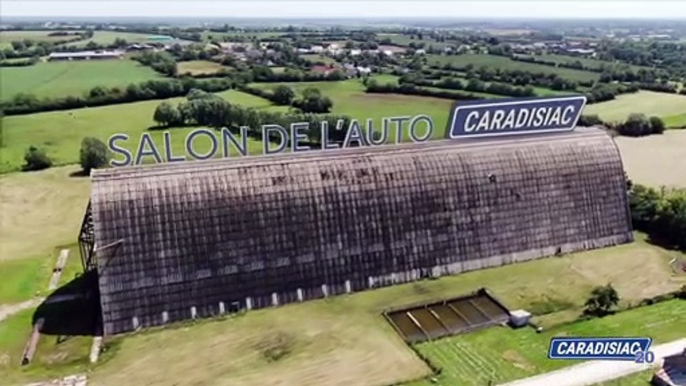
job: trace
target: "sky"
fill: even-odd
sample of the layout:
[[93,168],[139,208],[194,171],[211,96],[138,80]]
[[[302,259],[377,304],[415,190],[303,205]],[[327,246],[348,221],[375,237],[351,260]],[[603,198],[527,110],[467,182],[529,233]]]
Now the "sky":
[[486,1],[446,1],[368,1],[364,0],[346,1],[313,0],[309,1],[263,1],[259,0],[247,1],[218,0],[212,1],[171,0],[161,1],[137,0],[91,0],[71,1],[49,0],[0,0],[0,16],[16,16],[77,17],[86,16],[125,17],[297,17],[423,17],[500,18],[505,17],[528,18],[650,18],[686,19],[686,1],[655,1],[651,0],[633,1],[618,0],[612,1],[577,0],[559,1]]

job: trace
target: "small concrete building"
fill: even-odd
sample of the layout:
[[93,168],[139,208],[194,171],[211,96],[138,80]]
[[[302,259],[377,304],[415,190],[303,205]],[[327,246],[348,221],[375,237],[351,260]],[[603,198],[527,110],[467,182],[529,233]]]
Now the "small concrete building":
[[79,52],[55,52],[51,53],[48,57],[48,61],[56,61],[79,60],[99,60],[118,59],[122,59],[123,55],[123,51],[83,51]]

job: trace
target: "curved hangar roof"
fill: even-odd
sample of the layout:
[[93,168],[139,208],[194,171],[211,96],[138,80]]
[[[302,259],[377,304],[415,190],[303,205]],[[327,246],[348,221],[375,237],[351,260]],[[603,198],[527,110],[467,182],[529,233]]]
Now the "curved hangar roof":
[[599,129],[585,128],[571,133],[482,140],[446,141],[249,158],[192,162],[101,170],[93,174],[92,205],[105,333],[111,334],[170,321],[210,315],[236,308],[254,308],[491,266],[626,242],[632,239],[622,161],[613,140]]

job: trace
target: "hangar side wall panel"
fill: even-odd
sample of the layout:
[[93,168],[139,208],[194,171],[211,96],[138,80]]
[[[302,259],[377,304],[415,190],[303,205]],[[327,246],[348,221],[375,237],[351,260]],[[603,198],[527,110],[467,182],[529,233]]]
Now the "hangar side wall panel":
[[297,301],[299,288],[307,299],[346,291],[346,281],[355,290],[520,261],[555,254],[631,241],[624,176],[617,150],[609,137],[596,136],[572,141],[551,141],[473,150],[449,147],[418,152],[391,152],[320,160],[316,162],[285,162],[214,170],[97,181],[93,199],[98,246],[123,240],[119,246],[98,254],[105,333],[127,332],[137,325],[149,326],[192,317],[192,306],[199,317],[218,314],[221,301],[227,310],[235,303],[244,309],[249,299],[254,308],[271,305],[275,292],[280,303]]

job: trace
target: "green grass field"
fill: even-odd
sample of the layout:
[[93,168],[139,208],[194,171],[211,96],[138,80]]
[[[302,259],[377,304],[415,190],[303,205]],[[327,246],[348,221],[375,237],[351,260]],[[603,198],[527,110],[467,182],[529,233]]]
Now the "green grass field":
[[677,123],[683,122],[683,116],[686,112],[686,96],[680,95],[656,92],[642,90],[636,93],[620,95],[615,100],[589,105],[584,109],[584,114],[596,114],[605,121],[623,121],[632,113],[642,113],[648,116],[669,117],[677,116],[674,118],[667,118],[676,120]]
[[305,55],[301,55],[301,57],[313,63],[320,62],[327,64],[333,64],[338,63],[332,58],[317,54],[307,54]]
[[209,61],[201,60],[194,61],[189,61],[179,62],[177,66],[179,74],[184,74],[188,73],[192,75],[205,74],[213,74],[218,72],[223,69],[229,70],[231,67],[225,67],[218,63]]
[[557,63],[572,63],[579,61],[585,67],[598,69],[602,66],[607,66],[623,68],[629,68],[636,72],[642,69],[647,70],[651,70],[651,67],[633,65],[622,63],[618,63],[598,60],[594,59],[551,54],[546,54],[539,56],[534,56],[535,58],[549,61],[553,61]]
[[443,65],[450,62],[452,65],[461,67],[470,64],[476,67],[485,66],[510,70],[522,70],[536,73],[557,74],[562,77],[574,81],[594,81],[599,79],[599,74],[587,71],[563,68],[557,68],[540,64],[515,61],[503,56],[476,54],[465,54],[461,55],[427,55],[428,63],[431,64]]
[[95,31],[92,38],[76,42],[68,43],[65,45],[71,46],[85,47],[91,41],[101,45],[108,45],[114,43],[115,39],[120,38],[125,40],[129,43],[135,43],[150,42],[149,38],[153,34],[145,34],[128,32],[110,31]]
[[673,115],[665,117],[663,119],[667,127],[672,128],[686,128],[686,113],[682,113],[682,114]]
[[[284,84],[292,88],[298,93],[309,87],[316,87],[326,96],[330,97],[334,102],[332,114],[343,114],[359,120],[364,124],[367,118],[373,118],[376,129],[380,128],[381,118],[408,115],[426,114],[432,117],[434,124],[434,138],[442,137],[446,125],[450,107],[452,102],[446,99],[390,94],[368,94],[364,92],[364,86],[359,78],[346,81],[338,82],[309,82],[287,83],[256,83],[251,86],[270,89],[279,84]],[[381,83],[397,82],[397,77],[391,75],[383,74],[372,77]],[[394,141],[394,136],[390,137]]]
[[[62,36],[49,36],[50,33],[59,32],[58,30],[47,30],[43,31],[35,30],[28,30],[24,31],[4,31],[0,32],[0,44],[11,47],[11,42],[14,41],[31,40],[35,42],[59,42],[75,38],[78,35]],[[64,32],[76,33],[80,31],[69,30]]]
[[554,360],[547,359],[547,352],[551,337],[557,336],[651,336],[654,345],[682,338],[686,332],[685,318],[686,308],[686,300],[673,300],[667,302],[623,312],[604,318],[570,324],[549,329],[539,335],[530,327],[513,331],[510,327],[497,327],[417,345],[417,351],[435,365],[442,369],[437,382],[421,381],[410,385],[466,385],[480,386],[490,381],[498,384],[558,369],[578,363],[578,361]]
[[428,36],[424,36],[420,41],[416,35],[413,40],[410,35],[396,34],[389,34],[381,33],[377,35],[377,39],[382,40],[386,38],[389,38],[392,44],[400,46],[409,46],[409,44],[413,42],[416,44],[424,43],[425,44],[424,48],[428,48],[430,45],[436,48],[441,48],[454,46],[459,45],[454,41],[438,42]]
[[[677,288],[686,278],[674,276],[667,264],[673,254],[645,243],[640,239],[635,243],[621,246],[472,272],[458,275],[270,309],[252,311],[237,317],[189,323],[117,337],[107,342],[109,349],[102,354],[101,362],[91,368],[90,378],[97,385],[119,385],[132,378],[145,385],[167,385],[172,378],[177,384],[236,383],[247,386],[280,383],[304,386],[326,385],[380,385],[420,379],[429,375],[429,369],[406,345],[379,313],[390,307],[457,296],[484,286],[488,288],[510,308],[541,309],[540,303],[565,304],[566,309],[561,311],[578,315],[584,300],[593,286],[611,282],[618,290],[624,305]],[[468,385],[477,383],[454,383],[456,379],[484,379],[484,368],[492,366],[501,371],[499,380],[534,374],[574,363],[544,361],[549,336],[561,334],[604,335],[651,335],[657,343],[683,336],[683,314],[686,310],[686,301],[671,301],[622,313],[608,318],[550,328],[540,336],[530,329],[513,330],[498,327],[420,345],[418,350],[445,369],[439,379],[443,385]],[[16,316],[8,323],[13,323],[12,337],[0,336],[9,342],[3,348],[12,359],[22,349],[17,341],[28,335],[29,325],[15,321]],[[34,378],[33,370],[23,372],[12,362],[6,365],[6,379],[19,382]],[[79,364],[89,352],[84,348],[65,353],[60,362]],[[286,354],[278,360],[269,359],[269,350],[280,349]]]
[[6,67],[0,68],[0,79],[2,83],[0,90],[0,100],[7,100],[19,93],[26,93],[35,95],[40,98],[47,97],[80,96],[96,86],[115,87],[115,86],[124,87],[132,83],[136,83],[162,77],[150,68],[143,66],[132,60],[120,60],[84,61],[40,62],[33,66],[23,67]]
[[247,40],[255,39],[274,38],[285,35],[285,32],[246,32],[242,33],[236,32],[221,32],[205,31],[201,34],[204,40],[209,41],[211,37],[215,40],[221,41],[225,37],[240,37]]
[[[82,139],[88,135],[106,141],[112,134],[123,133],[129,135],[131,139],[128,144],[120,144],[133,152],[137,144],[141,134],[155,124],[152,118],[155,109],[163,100],[149,101],[90,108],[7,117],[3,118],[3,145],[0,149],[0,174],[17,170],[21,167],[25,150],[32,145],[45,149],[57,165],[78,162],[80,144]],[[285,111],[286,107],[274,106],[264,99],[240,92],[231,90],[218,94],[231,102],[242,106],[277,111]],[[172,142],[175,155],[184,153],[184,137],[194,128],[174,128],[174,138],[179,139]],[[161,129],[149,132],[159,147],[163,144],[163,135]],[[261,144],[250,138],[250,145],[253,151],[259,151]],[[167,101],[174,103],[184,100],[184,98],[175,98]],[[199,140],[198,151],[202,151],[202,144]]]

